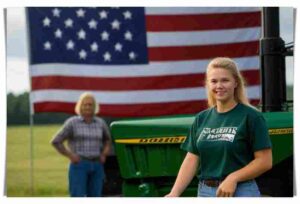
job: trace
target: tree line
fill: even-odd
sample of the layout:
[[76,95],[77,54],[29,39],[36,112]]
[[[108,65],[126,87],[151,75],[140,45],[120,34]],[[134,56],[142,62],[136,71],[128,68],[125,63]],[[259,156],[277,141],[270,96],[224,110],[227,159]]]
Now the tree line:
[[[7,96],[7,125],[26,125],[30,124],[29,92],[24,92],[24,93],[16,95],[12,93],[8,93]],[[70,114],[62,113],[38,113],[33,115],[34,124],[52,124],[63,123],[67,118],[71,116]]]

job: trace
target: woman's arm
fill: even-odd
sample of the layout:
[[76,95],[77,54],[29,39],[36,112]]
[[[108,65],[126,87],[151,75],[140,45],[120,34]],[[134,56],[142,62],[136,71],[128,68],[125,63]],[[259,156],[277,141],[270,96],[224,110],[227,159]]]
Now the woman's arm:
[[176,197],[180,196],[185,189],[191,181],[195,175],[199,164],[199,157],[196,155],[192,153],[188,152],[181,166],[178,174],[176,180],[170,193],[165,196],[166,197]]
[[107,156],[110,154],[111,150],[111,144],[112,146],[111,141],[110,139],[107,139],[104,144],[103,150],[102,151],[100,155],[100,161],[101,163],[105,163],[106,161]]
[[67,120],[62,127],[56,134],[52,140],[51,143],[56,150],[61,154],[69,158],[72,163],[76,163],[79,162],[80,158],[80,157],[65,147],[64,142],[65,141],[69,139],[73,134],[72,118],[71,118]]
[[80,158],[79,156],[73,153],[66,148],[63,143],[59,142],[57,142],[53,141],[52,144],[55,149],[61,154],[65,156],[70,159],[70,160],[72,163],[76,163],[79,162]]
[[259,150],[254,153],[254,160],[244,167],[228,175],[224,181],[222,182],[218,188],[217,192],[217,196],[229,197],[233,196],[234,193],[236,189],[237,183],[240,182],[256,178],[257,177],[272,168],[272,151],[269,147],[268,149]]
[[103,138],[102,143],[103,141],[103,146],[100,156],[100,162],[105,163],[106,159],[106,158],[111,152],[112,141],[111,140],[111,135],[110,130],[108,126],[104,120],[102,118],[103,128]]

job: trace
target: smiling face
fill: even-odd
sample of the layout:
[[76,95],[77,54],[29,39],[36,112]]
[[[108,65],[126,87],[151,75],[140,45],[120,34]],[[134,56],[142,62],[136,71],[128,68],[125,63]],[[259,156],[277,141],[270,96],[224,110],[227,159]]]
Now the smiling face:
[[226,103],[234,101],[234,96],[236,86],[237,88],[237,83],[231,72],[223,68],[211,68],[207,74],[207,82],[208,90],[217,103]]

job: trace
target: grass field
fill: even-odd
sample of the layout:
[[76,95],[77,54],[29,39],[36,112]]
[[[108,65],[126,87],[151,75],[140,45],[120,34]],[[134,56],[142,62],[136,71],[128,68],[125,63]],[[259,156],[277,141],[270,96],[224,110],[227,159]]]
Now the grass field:
[[33,152],[34,164],[33,173],[34,177],[33,194],[31,194],[30,181],[30,131],[29,126],[16,126],[8,127],[7,132],[7,146],[6,175],[6,188],[8,197],[23,197],[32,196],[43,197],[60,196],[58,197],[68,196],[67,185],[67,178],[68,160],[62,156],[59,155],[51,145],[50,141],[54,134],[60,127],[60,125],[53,125],[41,126],[35,125],[33,131]]

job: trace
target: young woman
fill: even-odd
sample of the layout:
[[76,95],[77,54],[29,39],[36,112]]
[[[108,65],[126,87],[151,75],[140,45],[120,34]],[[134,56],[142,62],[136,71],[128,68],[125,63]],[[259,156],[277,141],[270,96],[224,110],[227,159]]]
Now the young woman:
[[244,82],[235,62],[228,58],[223,58],[219,57],[212,60],[208,65],[206,73],[206,87],[207,91],[209,108],[197,114],[195,120],[185,141],[180,147],[188,152],[180,168],[176,181],[171,191],[166,197],[179,197],[197,173],[199,178],[198,197],[254,197],[261,196],[258,187],[254,179],[263,173],[272,168],[272,157],[271,144],[266,123],[262,114],[249,104],[248,100],[245,93]]

